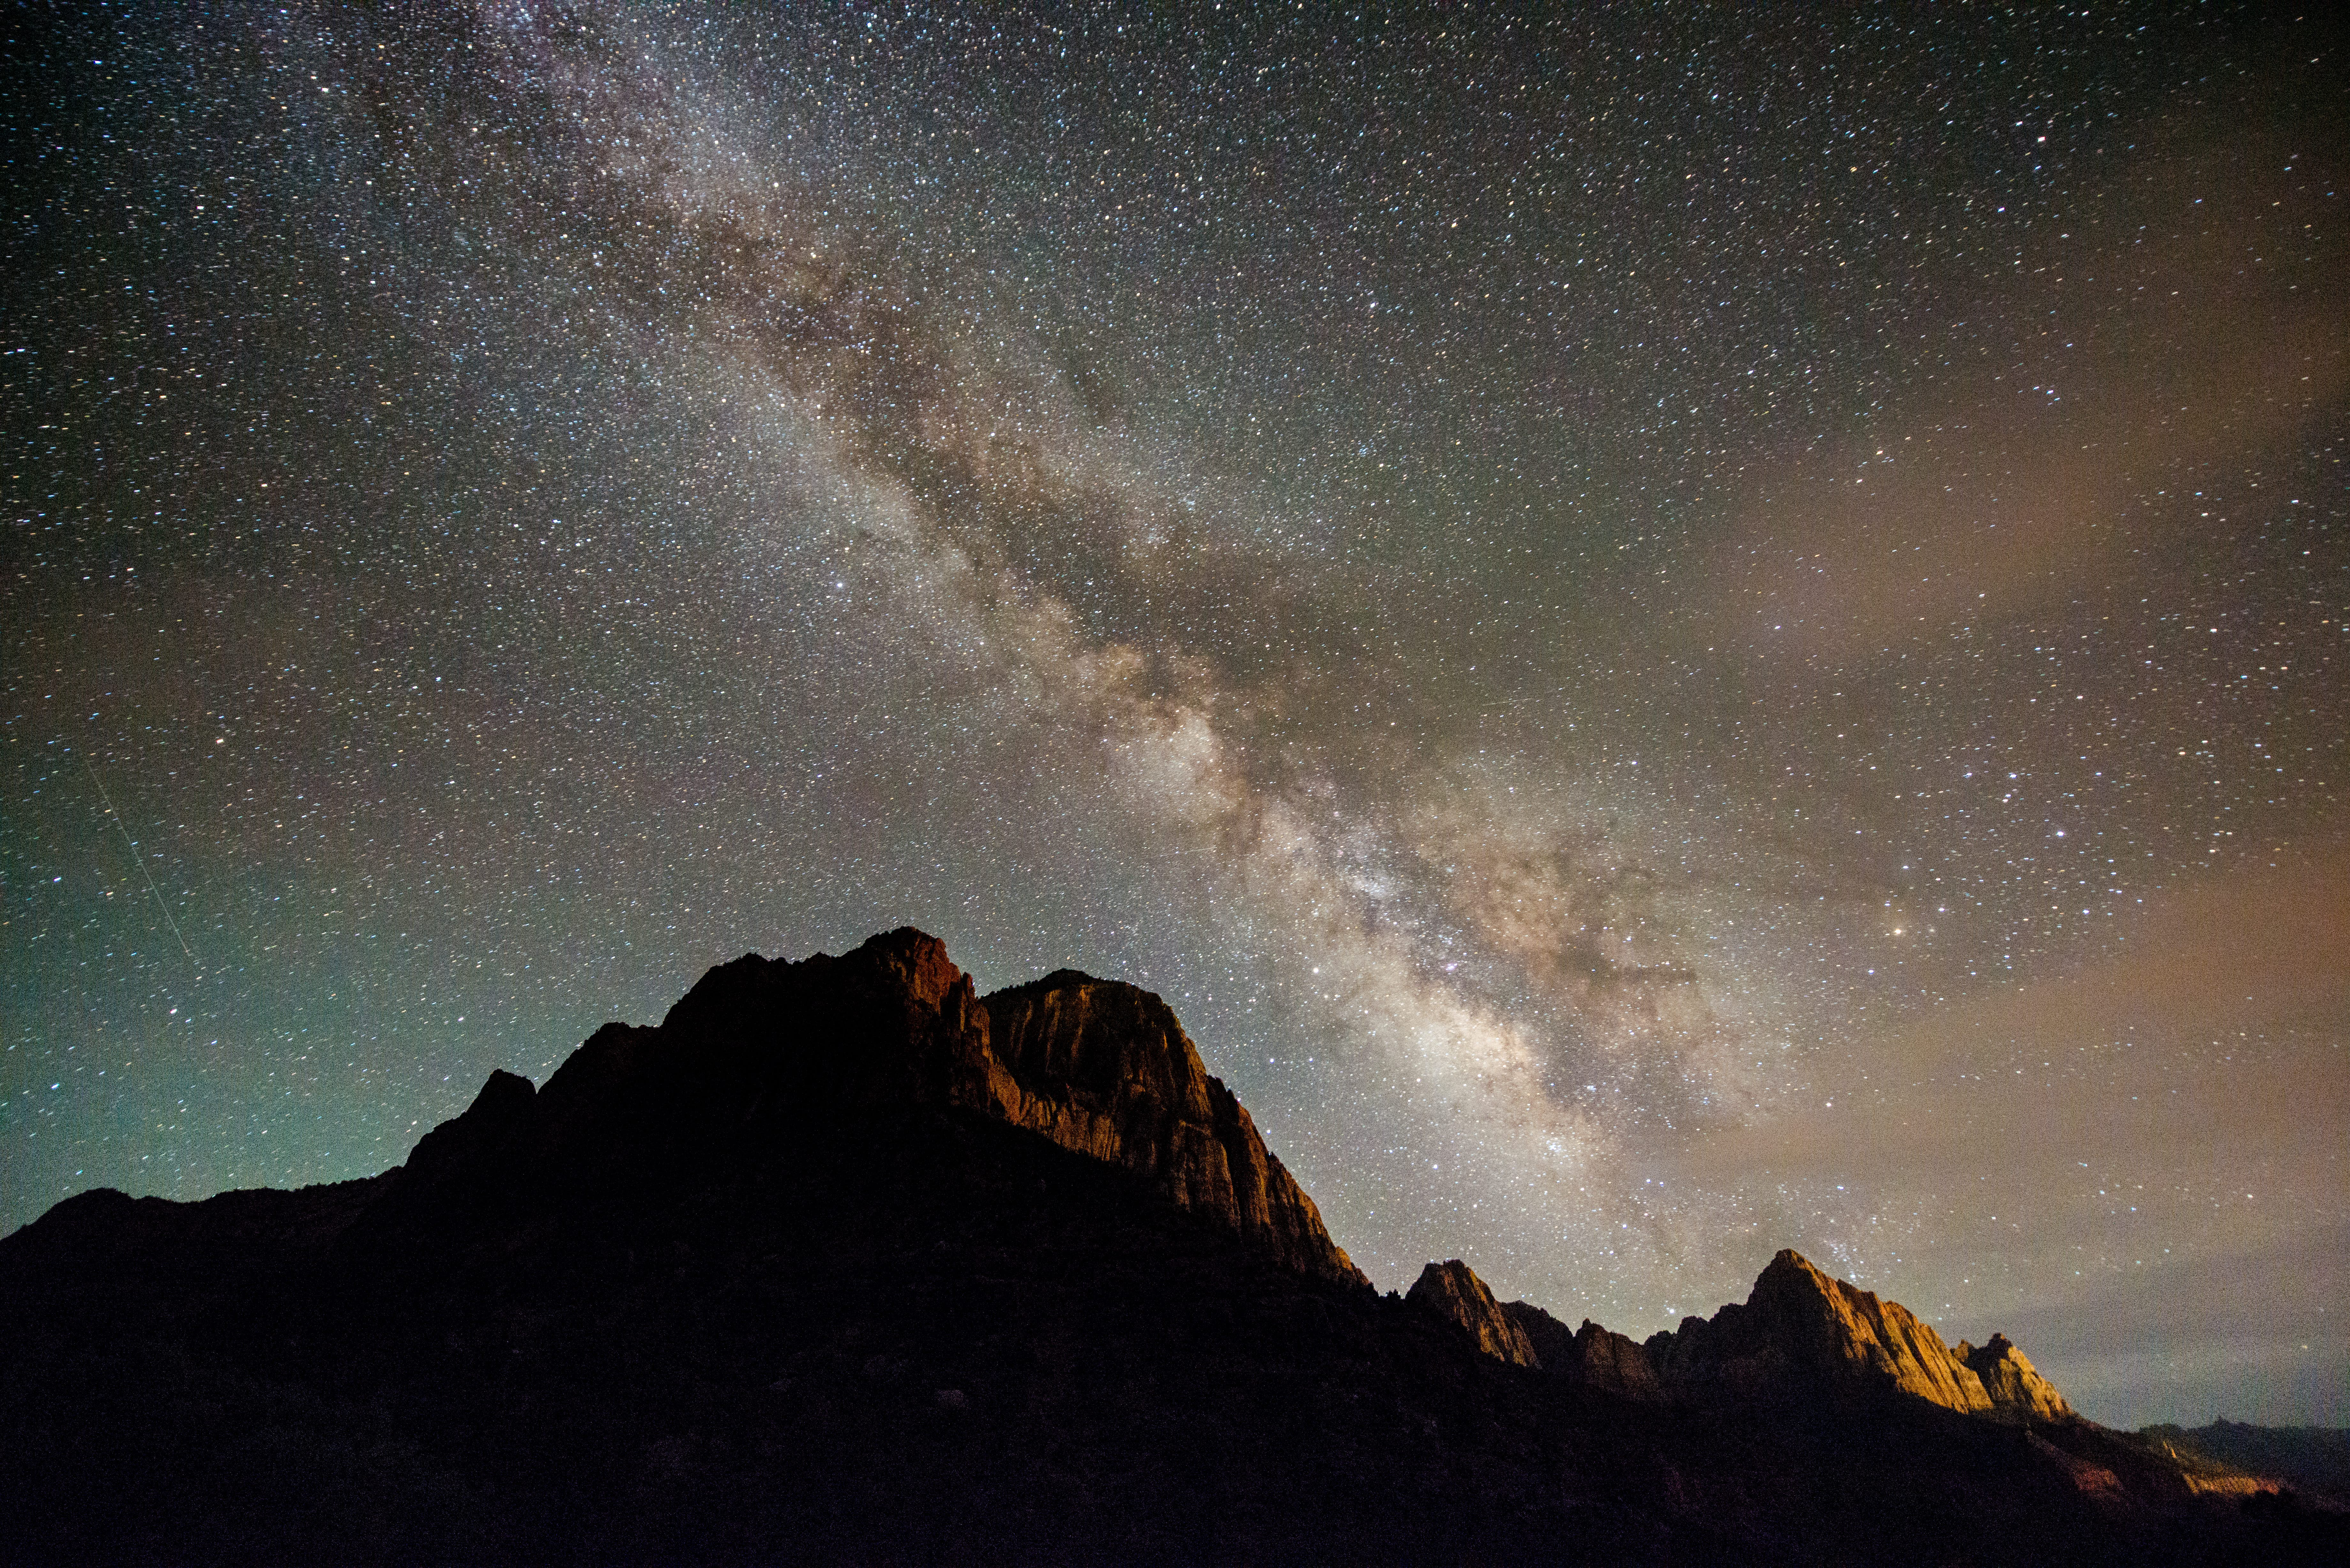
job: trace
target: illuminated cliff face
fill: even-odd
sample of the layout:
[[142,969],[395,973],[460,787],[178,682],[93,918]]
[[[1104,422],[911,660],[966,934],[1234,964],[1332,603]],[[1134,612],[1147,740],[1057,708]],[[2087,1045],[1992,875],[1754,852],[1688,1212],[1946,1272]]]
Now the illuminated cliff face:
[[1644,1345],[1587,1321],[1573,1333],[1535,1303],[1500,1303],[1464,1262],[1430,1263],[1412,1297],[1451,1322],[1490,1356],[1541,1368],[1567,1381],[1645,1402],[1827,1402],[1900,1393],[1960,1413],[2028,1424],[2074,1420],[2072,1407],[2004,1335],[1996,1334],[1981,1349],[1961,1342],[1954,1350],[1909,1309],[1829,1276],[1792,1249],[1781,1251],[1758,1278],[1746,1302],[1724,1305],[1711,1319],[1690,1316],[1676,1331],[1656,1334]]
[[1995,1334],[1980,1349],[1961,1341],[1953,1354],[1980,1377],[1994,1408],[2034,1420],[2060,1420],[2074,1414],[2069,1405],[2022,1353],[2000,1334]]
[[992,1054],[1004,1071],[990,1079],[990,1105],[1007,1119],[1067,1147],[1144,1175],[1180,1207],[1214,1219],[1267,1255],[1298,1271],[1366,1285],[1369,1283],[1330,1238],[1312,1199],[1264,1145],[1248,1112],[1220,1080],[1209,1075],[1174,1014],[1158,996],[1135,987],[1066,971],[984,998]]

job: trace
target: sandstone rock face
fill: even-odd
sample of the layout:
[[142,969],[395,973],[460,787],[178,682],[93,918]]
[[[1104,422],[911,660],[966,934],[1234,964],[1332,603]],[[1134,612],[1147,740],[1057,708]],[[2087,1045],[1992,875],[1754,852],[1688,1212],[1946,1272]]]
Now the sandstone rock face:
[[1147,1176],[1177,1206],[1214,1217],[1263,1253],[1299,1272],[1368,1283],[1328,1236],[1314,1203],[1263,1144],[1248,1112],[1222,1083],[1209,1074],[1170,1009],[1152,992],[1065,970],[983,999],[993,1071],[984,1092],[984,1107],[1062,1146]]
[[1759,1277],[1747,1303],[1726,1305],[1711,1319],[1686,1318],[1679,1330],[1655,1335],[1644,1345],[1586,1319],[1575,1332],[1529,1302],[1497,1303],[1484,1282],[1461,1261],[1428,1264],[1407,1297],[1448,1320],[1493,1357],[1640,1402],[1742,1400],[1905,1394],[1952,1410],[2031,1424],[2074,1420],[2070,1406],[2002,1335],[1981,1347],[1948,1347],[1934,1329],[1901,1305],[1830,1277],[1794,1251],[1782,1251]]
[[1643,1345],[1626,1335],[1609,1331],[1586,1318],[1576,1332],[1574,1339],[1575,1369],[1580,1381],[1637,1400],[1654,1401],[1662,1399],[1666,1394]]
[[1575,1332],[1542,1308],[1524,1301],[1515,1301],[1501,1304],[1500,1313],[1524,1336],[1534,1355],[1534,1364],[1547,1371],[1569,1376],[1573,1376]]
[[1499,1304],[1485,1283],[1463,1262],[1453,1260],[1443,1262],[1429,1262],[1407,1295],[1407,1300],[1436,1313],[1467,1334],[1483,1353],[1503,1361],[1529,1367],[1540,1366],[1539,1356],[1522,1326]]
[[1586,1319],[1578,1329],[1573,1330],[1544,1310],[1523,1301],[1503,1303],[1502,1312],[1525,1334],[1544,1370],[1566,1380],[1645,1402],[1661,1401],[1667,1395],[1642,1345]]
[[1905,1308],[1827,1275],[1792,1250],[1781,1251],[1759,1277],[1747,1303],[1726,1305],[1711,1321],[1688,1317],[1678,1331],[1653,1336],[1645,1347],[1665,1383],[1696,1390],[1717,1389],[1742,1395],[1800,1392],[1854,1393],[1897,1390],[1963,1413],[1988,1413],[1993,1403],[1976,1373],[1950,1350],[1935,1331]]
[[1586,1320],[1575,1333],[1529,1303],[1513,1303],[1501,1309],[1525,1334],[1544,1369],[1563,1378],[1638,1400],[1711,1402],[1903,1393],[1950,1409],[2027,1424],[2078,1421],[2067,1402],[2002,1334],[1981,1347],[1946,1345],[1935,1330],[1904,1307],[1827,1275],[1794,1251],[1782,1251],[1758,1278],[1747,1303],[1726,1305],[1712,1319],[1685,1318],[1679,1328],[1638,1343]]
[[1997,1413],[2030,1421],[2061,1421],[2074,1416],[2070,1405],[2003,1334],[1995,1334],[1986,1345],[1978,1348],[1962,1342],[1953,1354],[1978,1376]]

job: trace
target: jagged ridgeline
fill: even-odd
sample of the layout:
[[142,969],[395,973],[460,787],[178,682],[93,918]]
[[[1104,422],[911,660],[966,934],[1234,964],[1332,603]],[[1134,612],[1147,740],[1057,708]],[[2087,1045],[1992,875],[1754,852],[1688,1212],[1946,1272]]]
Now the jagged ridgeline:
[[1522,1301],[1502,1303],[1463,1262],[1428,1264],[1408,1298],[1450,1321],[1490,1355],[1639,1400],[1753,1401],[1810,1397],[1831,1399],[1893,1393],[1959,1412],[2021,1424],[2077,1421],[2070,1405],[2002,1334],[1978,1348],[1962,1342],[1954,1349],[1906,1308],[1825,1274],[1793,1250],[1780,1251],[1758,1279],[1747,1303],[1726,1304],[1712,1320],[1687,1317],[1679,1328],[1638,1343],[1586,1320],[1574,1332],[1538,1306]]
[[1746,1302],[1643,1343],[1494,1296],[1464,1262],[1432,1263],[1407,1298],[1375,1293],[1158,996],[1067,971],[982,998],[933,938],[899,929],[839,957],[740,960],[710,971],[656,1027],[606,1026],[540,1087],[502,1072],[392,1171],[333,1187],[230,1193],[193,1205],[87,1192],[0,1242],[0,1561],[14,1563],[1108,1561],[2338,1562],[2350,1555],[2340,1512],[2179,1442],[2145,1442],[2083,1420],[2004,1339],[1952,1348],[1910,1314],[1781,1253]]

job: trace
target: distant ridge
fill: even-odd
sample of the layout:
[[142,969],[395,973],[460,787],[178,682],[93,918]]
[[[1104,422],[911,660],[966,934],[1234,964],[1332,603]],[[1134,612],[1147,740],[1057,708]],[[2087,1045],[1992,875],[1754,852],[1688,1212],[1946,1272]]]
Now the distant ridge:
[[1574,1332],[1529,1302],[1498,1303],[1483,1282],[1461,1261],[1429,1264],[1410,1297],[1454,1324],[1485,1354],[1634,1399],[1705,1401],[1811,1398],[1833,1401],[1895,1394],[1964,1414],[2023,1424],[2078,1421],[2066,1401],[2002,1334],[1979,1350],[1963,1343],[1954,1350],[1905,1307],[1828,1276],[1799,1253],[1785,1249],[1760,1274],[1747,1303],[1725,1305],[1711,1320],[1693,1317],[1642,1344],[1586,1321]]
[[2239,1470],[2278,1477],[2314,1496],[2350,1508],[2350,1428],[2316,1427],[2265,1427],[2220,1419],[2203,1427],[2183,1428],[2172,1424],[2142,1428],[2137,1436],[2191,1462],[2197,1459]]

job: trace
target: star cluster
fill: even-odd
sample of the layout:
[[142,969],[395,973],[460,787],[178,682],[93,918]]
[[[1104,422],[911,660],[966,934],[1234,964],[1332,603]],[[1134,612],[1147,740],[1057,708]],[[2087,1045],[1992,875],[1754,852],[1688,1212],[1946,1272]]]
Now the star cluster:
[[1502,1292],[1639,1334],[1730,1299],[1784,1244],[1977,1340],[2000,1327],[2103,1418],[2340,1419],[2350,1344],[2337,1312],[2350,1246],[2350,851],[2344,843],[2350,294],[2341,59],[2323,29],[2253,7],[1597,9],[1540,24],[1503,12],[581,4],[22,10],[8,25],[5,545],[0,545],[0,1221],[99,1183],[181,1197],[380,1170],[501,1065],[541,1076],[607,1016],[650,1022],[707,966],[749,950],[791,957],[917,923],[991,988],[1069,964],[1160,991],[1382,1287],[1461,1255]]

